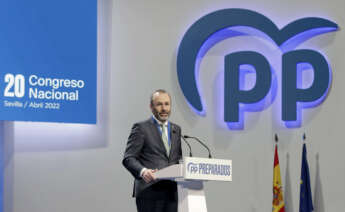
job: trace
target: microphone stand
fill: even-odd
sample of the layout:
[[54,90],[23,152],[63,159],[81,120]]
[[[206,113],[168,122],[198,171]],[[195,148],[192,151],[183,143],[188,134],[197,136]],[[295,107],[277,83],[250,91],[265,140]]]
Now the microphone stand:
[[187,139],[188,138],[190,138],[196,140],[198,142],[208,150],[209,156],[207,157],[212,158],[210,150],[202,141],[195,137],[190,136],[186,135],[182,136]]

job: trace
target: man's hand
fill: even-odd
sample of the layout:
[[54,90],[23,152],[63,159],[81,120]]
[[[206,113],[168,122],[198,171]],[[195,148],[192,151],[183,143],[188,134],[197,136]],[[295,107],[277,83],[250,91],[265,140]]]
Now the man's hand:
[[142,177],[146,183],[148,183],[154,180],[156,180],[156,176],[155,178],[154,174],[157,170],[158,169],[153,170],[151,169],[147,169],[143,172]]

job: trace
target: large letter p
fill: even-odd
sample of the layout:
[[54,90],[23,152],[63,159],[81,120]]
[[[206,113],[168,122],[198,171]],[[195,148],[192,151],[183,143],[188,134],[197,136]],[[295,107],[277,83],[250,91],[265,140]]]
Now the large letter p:
[[[270,89],[271,85],[271,70],[270,66],[268,62],[264,56],[258,53],[249,51],[243,51],[230,54],[225,57],[225,66],[224,89],[224,118],[225,122],[235,123],[239,123],[240,119],[240,103],[246,104],[250,104],[255,103],[263,99],[268,93]],[[249,65],[255,68],[256,76],[256,82],[253,88],[249,90],[241,90],[239,81],[240,77],[240,65]]]
[[[300,110],[297,106],[297,102],[305,103],[309,103],[309,107],[319,104],[324,98],[327,93],[330,81],[330,70],[327,62],[325,58],[319,53],[315,51],[311,50],[297,50],[286,53],[283,55],[282,86],[282,117],[283,121],[289,121],[296,122],[300,121],[298,118],[299,110]],[[306,63],[312,66],[314,75],[314,79],[312,85],[308,88],[305,89],[297,88],[297,75],[302,70],[298,70],[298,64],[302,63]],[[298,125],[301,123],[295,123]],[[290,126],[294,127],[293,125]]]

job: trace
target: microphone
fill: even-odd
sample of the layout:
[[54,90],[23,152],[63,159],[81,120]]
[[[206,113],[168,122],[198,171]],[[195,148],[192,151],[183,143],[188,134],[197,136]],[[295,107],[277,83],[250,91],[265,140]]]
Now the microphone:
[[191,138],[197,141],[198,142],[208,150],[209,156],[207,157],[212,158],[210,150],[202,141],[195,137],[190,136],[186,135],[183,135],[183,137],[187,139],[190,138]]
[[[187,145],[189,149],[189,155],[191,158],[192,156],[193,158],[192,153],[191,147],[188,141],[181,135],[181,137]],[[174,133],[178,133],[173,129],[172,132]]]

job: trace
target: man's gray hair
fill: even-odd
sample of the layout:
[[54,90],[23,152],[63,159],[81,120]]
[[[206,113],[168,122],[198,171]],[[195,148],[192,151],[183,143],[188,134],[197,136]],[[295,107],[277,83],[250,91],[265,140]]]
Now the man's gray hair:
[[168,95],[170,99],[171,102],[171,96],[170,95],[166,90],[162,89],[158,89],[156,90],[151,94],[150,99],[150,105],[153,106],[153,98],[154,94],[158,92],[158,93],[162,94],[160,93],[164,93],[168,94]]

